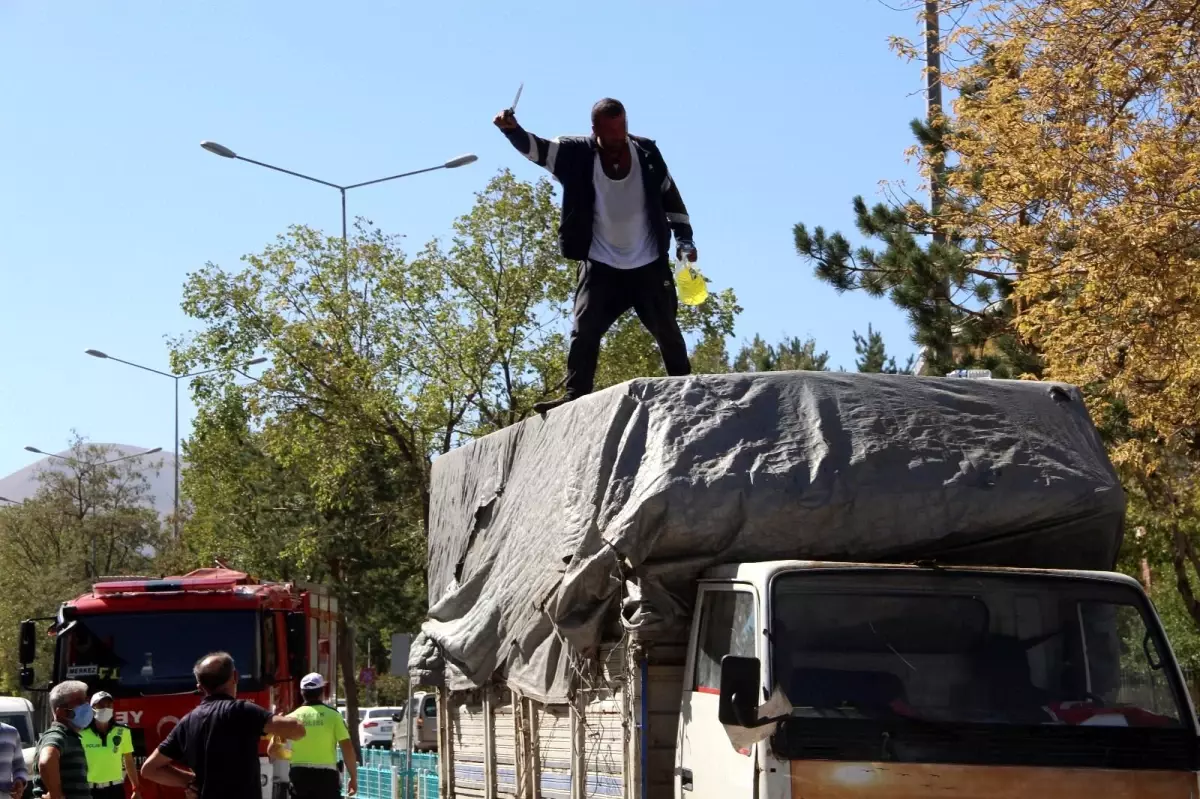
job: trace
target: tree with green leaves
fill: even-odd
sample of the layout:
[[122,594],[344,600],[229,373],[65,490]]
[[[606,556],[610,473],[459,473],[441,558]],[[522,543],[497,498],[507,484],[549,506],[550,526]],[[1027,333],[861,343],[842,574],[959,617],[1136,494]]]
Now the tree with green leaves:
[[[550,182],[523,183],[504,170],[479,193],[471,210],[455,222],[449,243],[432,241],[411,259],[400,250],[398,240],[360,225],[349,244],[301,226],[292,229],[234,273],[211,264],[188,278],[182,307],[199,324],[197,332],[175,343],[174,364],[178,369],[227,368],[265,354],[271,363],[257,379],[221,371],[193,383],[198,412],[194,435],[185,447],[190,465],[183,488],[195,510],[187,522],[188,546],[200,557],[220,557],[265,577],[297,577],[332,584],[348,622],[382,644],[391,631],[412,631],[424,613],[424,526],[430,510],[429,476],[432,460],[463,441],[501,429],[530,415],[534,403],[552,395],[563,381],[575,268],[560,257],[555,232],[558,220]],[[600,387],[642,375],[662,374],[657,348],[631,315],[617,323],[605,343],[597,382]],[[682,327],[711,350],[730,333],[739,307],[728,289],[682,314]],[[353,654],[345,646],[339,656],[344,674],[354,674]],[[356,694],[348,691],[348,712],[355,712]]]
[[738,373],[799,370],[810,371],[828,371],[829,354],[825,351],[818,352],[815,340],[811,338],[786,337],[776,344],[769,344],[758,334],[753,339],[742,346],[732,362],[732,370]]
[[[60,603],[84,592],[101,575],[144,573],[154,568],[154,554],[167,542],[160,519],[154,507],[147,472],[162,466],[150,458],[123,458],[113,447],[91,444],[76,434],[71,443],[70,454],[47,463],[37,474],[38,488],[33,497],[21,503],[0,508],[0,616],[0,689],[17,690],[16,635],[20,619],[54,615]],[[44,648],[38,670],[45,675],[51,650]]]
[[[1018,377],[1025,374],[1041,375],[1041,359],[1014,330],[1013,275],[1001,267],[991,269],[979,266],[971,245],[951,234],[944,245],[932,243],[930,217],[926,209],[913,202],[905,205],[879,203],[869,208],[862,197],[853,198],[857,229],[863,236],[881,242],[881,248],[853,247],[842,233],[829,234],[819,225],[811,231],[801,222],[793,230],[797,253],[814,264],[816,275],[840,291],[861,290],[874,297],[886,296],[906,313],[914,331],[914,340],[926,352],[922,372],[938,375],[960,368],[988,368],[998,377]],[[947,285],[950,295],[942,296]]]
[[[921,372],[938,376],[959,368],[987,368],[1000,378],[1042,375],[1043,363],[1035,347],[1015,327],[1017,308],[1014,292],[1023,261],[1019,253],[1001,252],[990,239],[966,236],[961,225],[949,223],[968,216],[979,198],[954,187],[982,179],[978,167],[964,177],[947,142],[953,139],[951,121],[944,116],[932,121],[915,119],[909,125],[917,143],[910,153],[919,157],[927,180],[936,182],[941,202],[936,216],[927,205],[889,190],[886,200],[869,207],[861,195],[851,200],[858,234],[877,246],[853,246],[845,235],[797,222],[792,231],[797,254],[814,266],[816,276],[841,291],[862,291],[873,297],[887,297],[907,315],[917,344],[923,349]],[[968,104],[983,92],[995,68],[987,52],[979,60],[985,66],[970,83],[960,86],[959,104]],[[1019,212],[1029,217],[1041,213],[1035,204]],[[911,56],[916,52],[900,41],[900,51]]]
[[857,355],[856,366],[858,373],[884,373],[888,374],[911,373],[914,362],[914,357],[910,356],[904,367],[899,367],[894,356],[888,356],[882,334],[869,324],[866,338],[862,336],[856,331],[852,332]]

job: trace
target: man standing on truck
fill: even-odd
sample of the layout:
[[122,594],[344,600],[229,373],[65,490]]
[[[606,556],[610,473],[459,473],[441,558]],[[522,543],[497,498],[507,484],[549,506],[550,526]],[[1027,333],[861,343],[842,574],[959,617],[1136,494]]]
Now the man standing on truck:
[[348,797],[357,794],[357,763],[354,748],[345,722],[337,711],[324,703],[326,682],[320,673],[310,673],[301,680],[300,687],[304,704],[287,716],[304,724],[305,736],[292,744],[290,775],[290,791],[293,799],[337,799],[341,791],[339,773],[337,769],[337,748],[341,749],[343,761],[349,774]]
[[93,799],[125,799],[124,784],[127,776],[132,786],[131,799],[138,799],[140,790],[139,777],[135,766],[131,731],[127,727],[112,723],[114,700],[110,693],[99,691],[93,695],[90,702],[94,712],[94,722],[80,733],[88,762],[88,777],[91,787]]
[[20,732],[13,726],[0,722],[0,798],[21,799],[28,777],[26,769]]
[[35,796],[50,799],[90,799],[91,791],[87,776],[87,760],[79,733],[92,722],[93,710],[88,700],[86,683],[77,681],[65,681],[51,688],[49,702],[54,721],[39,739],[35,761]]
[[672,231],[677,243],[677,256],[698,259],[689,218],[679,191],[654,140],[628,134],[624,105],[608,97],[593,105],[591,137],[565,137],[548,141],[521,129],[511,108],[498,113],[493,121],[518,151],[553,174],[564,188],[559,236],[562,256],[579,263],[570,345],[567,360],[566,393],[563,398],[535,404],[534,410],[541,413],[592,392],[601,339],[621,315],[632,308],[657,341],[668,375],[691,374],[686,345],[677,321],[678,298],[668,254]]
[[203,697],[200,705],[185,715],[143,765],[141,776],[145,779],[168,786],[187,789],[188,794],[203,799],[261,799],[259,743],[266,733],[282,740],[301,739],[305,733],[304,726],[296,720],[272,713],[250,702],[236,699],[239,678],[233,659],[227,652],[209,654],[196,663],[194,674]]

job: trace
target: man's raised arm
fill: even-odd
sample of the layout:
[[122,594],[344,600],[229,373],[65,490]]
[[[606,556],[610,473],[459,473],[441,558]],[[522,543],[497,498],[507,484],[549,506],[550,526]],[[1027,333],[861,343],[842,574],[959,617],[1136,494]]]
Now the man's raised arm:
[[493,122],[504,134],[515,148],[530,160],[546,169],[558,179],[559,153],[564,143],[557,139],[546,140],[521,128],[511,109],[506,109],[495,116]]
[[305,737],[306,729],[301,721],[284,715],[273,715],[265,725],[265,732],[281,740],[297,740]]

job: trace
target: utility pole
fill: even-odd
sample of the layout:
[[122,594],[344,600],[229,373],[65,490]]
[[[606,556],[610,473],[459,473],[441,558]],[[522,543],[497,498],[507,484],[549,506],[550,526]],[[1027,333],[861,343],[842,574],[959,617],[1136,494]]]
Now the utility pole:
[[[931,132],[937,134],[936,142],[928,151],[930,191],[930,212],[933,244],[935,249],[947,242],[940,218],[944,201],[945,149],[940,134],[943,128],[943,107],[942,76],[940,52],[940,13],[939,0],[924,0],[927,101],[927,124]],[[950,304],[950,286],[948,276],[940,280],[933,302],[937,304]],[[951,345],[948,341],[936,355],[936,361],[946,364],[952,357]],[[927,367],[931,354],[927,349],[924,359]]]
[[[943,112],[940,48],[939,0],[926,0],[925,5],[927,107],[927,124],[932,128],[939,125]],[[945,243],[945,235],[938,220],[943,202],[943,183],[945,170],[944,149],[940,144],[930,152],[930,209],[933,220],[933,239],[935,243]]]

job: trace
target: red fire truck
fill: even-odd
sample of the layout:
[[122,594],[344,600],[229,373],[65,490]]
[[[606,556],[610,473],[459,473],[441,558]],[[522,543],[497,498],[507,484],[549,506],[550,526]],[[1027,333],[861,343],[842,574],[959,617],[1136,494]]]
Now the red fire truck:
[[[258,581],[244,573],[225,568],[200,569],[176,578],[117,577],[101,579],[88,593],[62,604],[49,632],[55,639],[52,683],[70,679],[84,681],[91,691],[105,690],[114,696],[115,721],[131,728],[138,766],[199,699],[192,670],[196,660],[213,651],[227,651],[233,656],[240,676],[238,696],[280,713],[288,712],[299,704],[298,681],[306,672],[319,671],[331,686],[337,686],[337,601],[319,586]],[[21,685],[32,690],[36,679],[31,665],[35,658],[36,621],[25,621],[20,632]],[[277,795],[286,779],[286,763],[269,763],[264,742],[262,754],[264,799]],[[144,799],[177,799],[183,793],[144,783]]]

